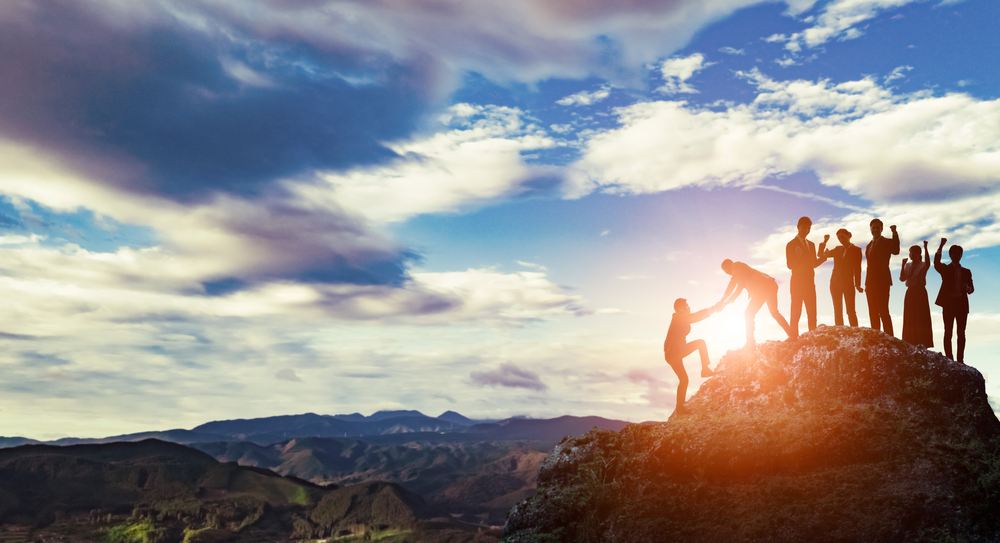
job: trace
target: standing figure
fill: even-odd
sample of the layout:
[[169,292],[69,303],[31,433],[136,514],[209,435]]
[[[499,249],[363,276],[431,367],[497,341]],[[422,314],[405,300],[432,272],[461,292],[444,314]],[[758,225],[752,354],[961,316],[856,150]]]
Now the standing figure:
[[711,376],[715,374],[709,367],[709,358],[705,341],[701,338],[688,343],[687,336],[691,330],[691,324],[703,320],[723,307],[723,303],[692,313],[686,299],[680,298],[674,301],[674,310],[664,344],[664,358],[674,371],[678,378],[678,383],[675,407],[675,412],[682,414],[686,412],[685,408],[686,392],[689,380],[683,365],[683,359],[697,350],[700,355],[702,366],[701,374],[702,378]]
[[756,345],[754,334],[755,328],[755,316],[762,306],[766,304],[771,315],[791,339],[792,334],[789,324],[779,312],[777,304],[777,296],[778,286],[776,281],[770,276],[752,268],[744,263],[725,259],[722,264],[722,270],[732,276],[720,303],[727,304],[732,303],[745,289],[748,293],[750,300],[745,312],[746,330],[746,342],[743,348],[748,349]]
[[815,330],[817,325],[816,310],[816,293],[814,279],[814,269],[826,260],[825,254],[825,247],[830,235],[825,236],[818,253],[814,243],[805,238],[811,231],[811,219],[802,216],[797,223],[798,234],[786,246],[786,264],[791,273],[790,289],[791,303],[789,323],[792,337],[798,337],[798,324],[803,304],[805,305],[809,331]]
[[845,306],[850,326],[855,327],[859,325],[855,308],[855,289],[860,293],[864,291],[861,285],[861,270],[862,252],[860,248],[850,243],[852,233],[845,229],[839,229],[836,234],[841,245],[825,252],[825,257],[834,259],[834,266],[830,281],[830,290],[833,301],[835,324],[841,327],[844,323],[843,309]]
[[942,238],[934,259],[934,268],[941,275],[942,283],[935,304],[942,307],[945,328],[944,337],[944,343],[945,353],[948,358],[955,360],[952,355],[951,343],[953,326],[956,321],[958,326],[957,351],[957,361],[964,364],[964,351],[966,340],[965,334],[968,315],[970,311],[968,295],[974,292],[974,288],[971,271],[961,266],[960,261],[963,254],[962,246],[954,245],[949,249],[951,264],[946,265],[941,262],[942,251],[947,239]]
[[889,335],[893,335],[893,327],[889,310],[889,296],[892,283],[889,261],[892,255],[898,255],[900,250],[900,244],[895,225],[889,226],[893,236],[890,240],[882,236],[883,226],[882,221],[876,218],[870,222],[870,228],[873,238],[866,247],[865,252],[867,263],[867,270],[865,286],[871,324],[871,328],[877,330],[881,329]]
[[902,340],[914,345],[921,345],[927,348],[933,347],[933,335],[929,303],[926,288],[926,277],[930,264],[930,258],[928,250],[928,241],[923,241],[924,256],[922,260],[920,246],[914,245],[909,250],[909,263],[903,259],[899,280],[905,282],[906,288],[904,303]]

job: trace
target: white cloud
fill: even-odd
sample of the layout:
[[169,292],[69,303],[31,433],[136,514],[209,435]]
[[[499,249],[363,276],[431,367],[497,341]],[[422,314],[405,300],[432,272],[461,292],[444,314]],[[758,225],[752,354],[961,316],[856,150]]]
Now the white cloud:
[[582,91],[565,97],[556,101],[557,104],[565,106],[589,106],[604,100],[610,96],[610,87],[604,86],[593,92]]
[[[803,31],[787,36],[774,34],[765,41],[786,41],[785,48],[794,54],[805,48],[813,48],[834,40],[844,41],[858,38],[863,35],[863,31],[856,27],[861,23],[876,17],[883,11],[899,7],[922,0],[836,0],[825,5],[821,13],[811,20],[815,25]],[[794,15],[810,9],[815,2],[804,3],[795,10],[790,10]]]
[[730,46],[726,46],[719,49],[719,51],[727,54],[734,55],[745,55],[745,50],[741,48],[742,49],[737,49]]
[[774,81],[755,71],[745,74],[760,92],[752,103],[735,106],[720,112],[699,109],[677,101],[642,103],[618,110],[621,127],[591,137],[581,160],[570,169],[571,197],[597,190],[619,193],[657,192],[688,186],[752,186],[767,178],[802,171],[814,171],[823,184],[836,186],[880,203],[990,193],[1000,187],[1000,100],[984,101],[960,93],[934,97],[930,92],[896,95],[869,79],[833,84],[827,81]]
[[906,77],[905,73],[914,69],[912,66],[899,66],[893,70],[890,74],[883,79],[883,84],[887,84],[897,79],[901,79]]
[[687,57],[673,58],[664,61],[660,69],[664,84],[655,90],[659,92],[670,95],[682,93],[699,93],[696,89],[691,86],[687,82],[695,73],[716,63],[706,63],[704,56],[700,53],[696,53]]
[[418,214],[452,212],[496,198],[520,193],[523,189],[520,184],[545,171],[525,164],[522,152],[553,147],[558,144],[538,126],[525,122],[523,112],[515,108],[457,104],[441,120],[455,128],[407,141],[388,144],[401,158],[387,165],[356,169],[348,172],[323,174],[321,183],[289,182],[287,186],[305,202],[330,209],[347,209],[377,223],[401,221]]

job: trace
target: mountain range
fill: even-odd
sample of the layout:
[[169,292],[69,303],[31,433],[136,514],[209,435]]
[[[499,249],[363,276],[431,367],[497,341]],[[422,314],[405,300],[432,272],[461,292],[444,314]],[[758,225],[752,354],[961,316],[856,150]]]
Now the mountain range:
[[[427,500],[430,505],[472,523],[490,526],[502,525],[509,507],[535,493],[535,472],[548,451],[566,436],[580,436],[592,428],[619,431],[630,423],[603,418],[566,416],[550,419],[513,418],[489,421],[473,420],[451,410],[438,417],[429,417],[415,410],[402,411],[382,411],[366,416],[360,414],[336,415],[304,414],[208,422],[191,429],[146,432],[95,439],[65,438],[45,444],[66,447],[141,441],[152,439],[184,445],[205,452],[217,461],[265,470],[331,488],[378,482],[397,484]],[[0,447],[18,447],[34,443],[26,438],[0,438]]]
[[531,419],[516,417],[500,420],[473,420],[450,410],[437,417],[430,417],[414,410],[402,411],[379,411],[367,417],[357,413],[346,415],[320,415],[312,413],[208,422],[194,428],[144,432],[99,438],[82,438],[70,437],[46,442],[20,437],[0,437],[0,448],[31,444],[69,445],[107,443],[151,439],[186,444],[244,441],[264,446],[304,437],[342,438],[359,437],[373,443],[398,444],[419,440],[434,442],[473,442],[507,440],[525,440],[558,442],[565,435],[579,435],[594,427],[616,431],[627,426],[628,422],[596,417],[565,416],[552,419]]

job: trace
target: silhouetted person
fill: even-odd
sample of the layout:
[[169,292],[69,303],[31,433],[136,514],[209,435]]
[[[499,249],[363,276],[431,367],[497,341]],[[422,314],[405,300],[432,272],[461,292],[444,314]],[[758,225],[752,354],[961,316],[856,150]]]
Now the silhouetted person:
[[835,324],[839,326],[844,325],[843,310],[845,306],[850,326],[857,327],[858,321],[855,306],[855,288],[859,293],[864,292],[861,283],[861,272],[862,252],[860,248],[850,243],[852,235],[847,229],[841,229],[836,232],[841,245],[825,252],[824,256],[834,259],[834,266],[830,281],[830,290],[833,301]]
[[905,283],[907,288],[904,301],[902,340],[914,345],[922,345],[927,348],[933,347],[933,335],[929,303],[926,288],[926,277],[930,264],[930,256],[928,250],[928,241],[923,241],[924,256],[922,260],[920,246],[914,245],[909,250],[909,261],[903,259],[899,280]]
[[688,342],[687,337],[691,330],[691,324],[705,319],[724,306],[721,302],[711,307],[695,312],[691,311],[686,299],[680,298],[674,301],[674,310],[664,344],[664,358],[678,376],[678,382],[675,412],[685,413],[686,390],[690,381],[683,365],[683,359],[697,350],[700,355],[702,366],[701,374],[702,378],[711,376],[715,373],[709,369],[710,362],[705,341],[701,339]]
[[746,329],[746,342],[743,348],[750,348],[756,345],[754,334],[755,326],[755,316],[762,306],[766,304],[771,315],[791,339],[792,333],[788,323],[780,313],[777,304],[777,296],[778,286],[775,280],[770,276],[752,268],[744,263],[725,259],[722,264],[722,269],[732,277],[722,298],[721,303],[728,304],[733,302],[745,288],[750,299],[745,313]]
[[789,327],[792,338],[798,336],[798,323],[804,303],[806,309],[808,326],[809,331],[815,330],[817,324],[816,311],[816,293],[814,279],[814,269],[827,259],[823,255],[829,235],[825,236],[818,253],[813,242],[805,238],[811,231],[811,220],[807,217],[801,217],[797,224],[798,234],[786,246],[786,264],[791,273],[790,289],[791,301]]
[[944,335],[944,343],[945,353],[948,358],[955,360],[952,355],[951,343],[953,327],[956,321],[958,330],[957,347],[957,361],[964,364],[964,351],[966,340],[965,334],[968,315],[970,311],[968,295],[974,292],[974,288],[971,271],[961,266],[960,261],[963,254],[962,246],[954,245],[948,250],[952,262],[946,265],[941,262],[942,250],[947,240],[943,237],[934,258],[934,268],[941,275],[942,283],[935,304],[942,307],[945,328]]
[[865,286],[871,324],[871,328],[877,330],[881,329],[889,335],[893,335],[893,327],[889,310],[889,296],[892,283],[889,261],[892,255],[898,255],[900,250],[899,239],[895,224],[889,227],[892,232],[891,240],[882,236],[883,224],[878,218],[871,220],[870,228],[873,238],[866,247],[865,252],[867,263],[867,270]]

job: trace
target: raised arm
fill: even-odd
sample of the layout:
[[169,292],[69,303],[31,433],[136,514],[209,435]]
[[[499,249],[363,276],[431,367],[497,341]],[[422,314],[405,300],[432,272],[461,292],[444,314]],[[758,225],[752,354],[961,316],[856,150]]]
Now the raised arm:
[[898,233],[896,229],[896,225],[891,225],[890,229],[892,233],[892,243],[890,246],[892,256],[893,255],[898,255],[900,252],[900,242]]
[[930,262],[931,262],[929,253],[928,244],[929,242],[926,240],[923,241],[924,253],[924,262],[926,266],[929,266]]
[[817,257],[815,261],[814,267],[817,267],[823,263],[828,259],[828,255],[826,249],[827,244],[830,238],[828,234],[823,236],[824,238],[820,245],[818,249]]
[[904,282],[907,280],[909,273],[908,275],[907,264],[908,260],[909,259],[905,258],[902,260],[902,264],[899,277],[899,281]]
[[939,247],[936,252],[934,258],[934,266],[935,270],[942,274],[945,273],[946,266],[941,262],[943,248],[946,244],[947,238],[941,238]]

